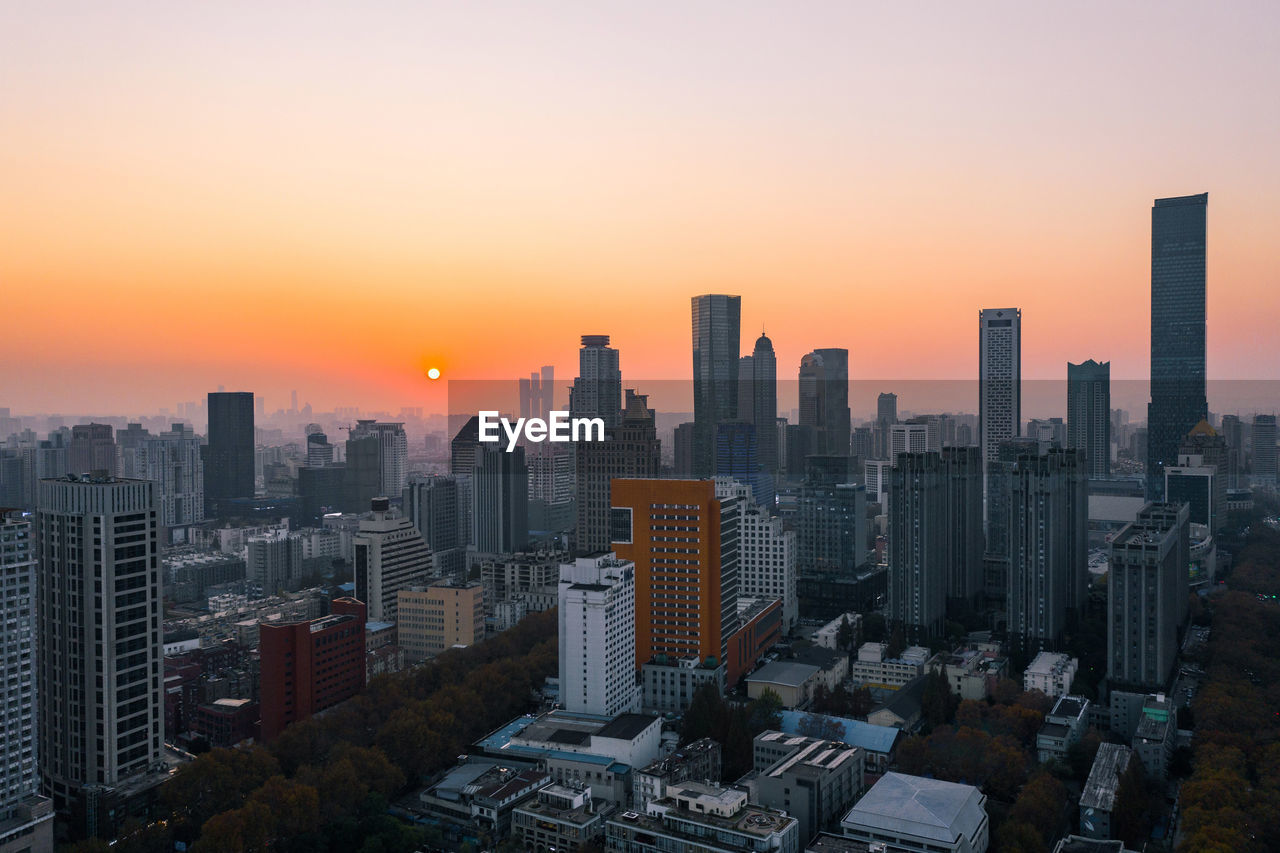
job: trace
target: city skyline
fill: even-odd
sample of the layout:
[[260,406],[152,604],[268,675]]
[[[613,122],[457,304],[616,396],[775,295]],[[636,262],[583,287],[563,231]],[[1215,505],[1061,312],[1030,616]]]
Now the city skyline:
[[[1148,375],[1149,201],[1208,190],[1216,200],[1209,226],[1209,377],[1269,378],[1267,320],[1280,310],[1272,199],[1280,182],[1269,156],[1280,144],[1280,123],[1248,96],[1278,77],[1266,34],[1277,10],[1259,3],[1212,9],[1183,4],[1154,24],[1140,9],[939,11],[925,27],[906,10],[816,5],[807,16],[772,15],[769,8],[691,10],[675,35],[656,10],[563,10],[563,17],[510,6],[491,19],[470,10],[336,11],[321,20],[282,6],[252,14],[136,3],[109,14],[88,6],[61,14],[2,13],[14,45],[0,65],[19,84],[0,96],[5,112],[25,117],[4,136],[0,178],[10,190],[3,223],[11,242],[1,268],[10,311],[24,318],[0,346],[7,363],[34,363],[6,383],[15,410],[156,408],[193,396],[180,388],[250,387],[274,400],[303,387],[316,407],[430,405],[439,388],[422,377],[433,366],[446,378],[501,378],[540,363],[571,376],[581,333],[610,333],[632,376],[687,377],[685,299],[702,292],[742,294],[744,339],[766,329],[784,376],[814,347],[848,346],[853,376],[966,377],[970,315],[980,305],[1016,304],[1026,313],[1025,377],[1057,378],[1067,360],[1107,359],[1117,379]],[[88,363],[121,380],[106,382],[79,369]],[[1190,54],[1217,56],[1212,64],[1173,62]],[[529,352],[527,329],[538,328],[538,353]]]

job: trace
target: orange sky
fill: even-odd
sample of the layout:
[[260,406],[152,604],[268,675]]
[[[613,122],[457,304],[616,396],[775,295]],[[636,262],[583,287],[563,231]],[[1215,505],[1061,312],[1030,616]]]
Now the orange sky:
[[970,8],[935,6],[926,20],[887,4],[735,5],[598,10],[586,4],[259,6],[130,3],[6,6],[1,16],[0,154],[0,267],[6,372],[0,402],[18,411],[138,412],[199,397],[219,384],[264,393],[269,409],[285,406],[291,388],[318,407],[433,405],[421,371],[436,364],[451,378],[517,377],[547,362],[571,378],[580,333],[611,333],[629,377],[689,377],[689,295],[706,291],[742,294],[744,352],[764,324],[788,378],[809,348],[847,346],[854,377],[972,377],[977,370],[976,311],[984,305],[1024,309],[1024,376],[1059,379],[1065,360],[1111,359],[1114,377],[1143,377],[1148,367],[1149,207],[1152,197],[1209,191],[1209,372],[1212,377],[1276,378],[1280,308],[1279,115],[1280,22],[1275,4],[1171,5],[1158,22],[1139,5],[1115,12],[1108,3],[1057,11],[1012,3]]

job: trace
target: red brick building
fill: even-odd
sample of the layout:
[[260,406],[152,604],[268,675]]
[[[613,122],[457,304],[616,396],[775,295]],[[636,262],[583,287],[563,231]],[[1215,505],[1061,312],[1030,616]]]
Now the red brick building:
[[346,597],[333,600],[331,615],[314,620],[280,625],[265,623],[260,625],[259,643],[261,670],[261,739],[265,742],[272,740],[289,724],[337,704],[360,692],[365,684],[365,638],[366,606],[354,598]]

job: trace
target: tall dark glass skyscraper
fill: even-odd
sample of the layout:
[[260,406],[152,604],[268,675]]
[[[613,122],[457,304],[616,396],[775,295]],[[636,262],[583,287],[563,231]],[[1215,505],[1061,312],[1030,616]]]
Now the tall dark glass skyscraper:
[[610,346],[610,335],[582,335],[579,353],[579,373],[574,381],[570,397],[570,411],[573,417],[601,417],[607,427],[617,426],[621,419],[623,393],[619,351]]
[[1148,408],[1147,495],[1155,500],[1163,494],[1164,467],[1177,464],[1178,443],[1201,420],[1207,418],[1206,377],[1206,221],[1208,193],[1155,200],[1152,212],[1151,271],[1151,333],[1150,402]]
[[213,516],[223,511],[222,502],[236,498],[252,498],[255,492],[255,468],[254,395],[250,392],[210,392],[208,396],[208,443],[203,447],[204,481],[206,516]]
[[694,410],[693,474],[699,478],[715,474],[716,437],[718,424],[736,419],[738,414],[738,393],[741,297],[718,294],[691,297]]

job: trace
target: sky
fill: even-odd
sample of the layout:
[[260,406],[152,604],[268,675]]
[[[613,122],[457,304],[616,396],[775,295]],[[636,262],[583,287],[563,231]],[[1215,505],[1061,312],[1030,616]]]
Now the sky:
[[549,363],[569,382],[581,333],[611,334],[626,378],[685,379],[691,375],[689,296],[710,291],[742,295],[742,352],[766,329],[786,378],[813,347],[848,347],[853,378],[974,378],[979,308],[1022,308],[1024,377],[1061,379],[1066,361],[1111,360],[1113,377],[1140,378],[1148,372],[1151,199],[1209,191],[1209,377],[1280,379],[1280,206],[1280,5],[1273,3],[804,3],[549,3],[10,3],[0,6],[0,351],[0,404],[19,412],[142,412],[198,398],[219,385],[263,394],[270,409],[287,407],[290,389],[318,408],[440,406],[443,384],[423,377],[434,366],[446,380],[516,377]]

